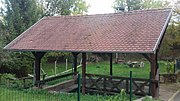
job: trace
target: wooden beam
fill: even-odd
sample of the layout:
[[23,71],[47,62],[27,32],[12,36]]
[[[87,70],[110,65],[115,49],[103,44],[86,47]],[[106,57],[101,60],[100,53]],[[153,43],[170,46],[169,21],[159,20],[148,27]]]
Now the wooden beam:
[[86,53],[82,53],[82,94],[85,94],[85,90],[86,80],[85,76],[87,75],[85,75],[86,71]]
[[143,55],[151,64],[152,60],[150,56],[147,55],[149,54],[143,54],[145,53],[141,54],[142,55]]
[[110,75],[112,76],[113,75],[112,64],[112,53],[110,53]]
[[35,80],[34,78],[35,82],[34,80],[35,86],[38,86],[37,83],[38,82],[40,81],[40,68],[41,58],[44,56],[45,52],[32,52],[32,53],[35,57],[35,63],[34,72],[35,70],[34,74]]
[[73,57],[73,65],[74,71],[72,72],[77,72],[77,56],[79,53],[72,52],[74,53],[72,53]]

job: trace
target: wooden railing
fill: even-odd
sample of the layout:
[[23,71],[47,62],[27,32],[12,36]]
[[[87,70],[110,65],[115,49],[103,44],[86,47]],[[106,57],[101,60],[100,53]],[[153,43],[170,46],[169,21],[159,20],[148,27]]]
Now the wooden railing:
[[[131,92],[129,91],[130,85],[129,87],[130,80],[131,79],[127,77],[111,76],[104,75],[90,74],[86,74],[86,86],[85,86],[87,91],[95,91],[108,93],[112,94],[110,93],[119,93],[123,88],[127,93]],[[136,78],[132,78],[132,84],[133,82],[132,86],[133,90],[132,89],[133,94],[144,95],[150,94],[149,89],[150,82],[155,82],[153,81],[148,80],[150,79]]]
[[[17,85],[15,86],[19,87],[28,88],[33,86],[33,76],[28,76],[30,77],[15,78],[6,78],[7,80],[7,86]],[[41,75],[43,81],[45,79],[46,75],[47,74],[43,74],[44,75]]]
[[76,76],[77,72],[72,72],[74,73],[69,73],[61,75],[58,75],[53,77],[47,78],[43,80],[41,80],[38,82],[37,83],[38,85],[42,85],[46,83],[47,82],[53,81],[56,80],[70,76],[73,76],[74,74],[74,78]]

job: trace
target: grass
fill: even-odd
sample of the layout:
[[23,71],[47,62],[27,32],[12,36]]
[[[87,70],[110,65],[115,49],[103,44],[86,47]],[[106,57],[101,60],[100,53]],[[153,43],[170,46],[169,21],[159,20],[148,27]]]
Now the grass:
[[[0,86],[0,101],[77,101],[77,93],[68,94],[66,93],[50,93],[46,91],[42,90],[35,90],[31,89],[27,90],[21,90],[9,88],[4,87]],[[121,93],[118,95],[110,96],[106,95],[102,96],[104,95],[81,95],[81,101],[125,101],[129,100],[129,96],[123,93]],[[132,98],[135,99],[135,98],[136,97]]]
[[[123,64],[113,64],[113,75],[116,76],[122,76],[129,77],[129,73],[132,69],[133,75],[133,77],[136,78],[136,77],[139,78],[149,78],[150,68],[150,64],[146,60],[144,68],[131,68],[127,65]],[[87,73],[96,74],[109,75],[109,62],[107,61],[103,62],[95,63],[89,63],[88,62],[86,71]],[[54,75],[54,64],[44,64],[43,67],[44,71],[49,75]],[[160,61],[159,64],[160,73],[165,73],[166,71],[166,62],[162,61]],[[57,64],[57,73],[61,73],[61,72],[65,71],[65,63],[60,63],[62,64]],[[68,69],[71,69],[72,67],[71,63],[68,63]],[[78,70],[81,74],[81,68],[80,68]]]
[[[136,78],[149,78],[150,70],[150,64],[147,62],[145,62],[145,64],[144,68],[131,68],[127,65],[123,64],[113,64],[113,75],[116,76],[122,76],[129,77],[129,74],[132,69],[133,77]],[[87,73],[99,74],[103,74],[107,75],[111,74],[109,72],[109,63],[107,62],[103,62],[95,64],[92,63],[87,65]],[[159,65],[160,69],[160,73],[162,73],[166,72],[165,64],[162,62],[160,62]]]
[[[55,75],[55,64],[51,63],[44,63],[43,62],[42,67],[45,72],[45,74],[46,72],[48,76],[53,75]],[[60,73],[66,70],[66,64],[64,63],[58,63],[57,66],[56,73]],[[68,63],[67,69],[72,69],[72,63]]]

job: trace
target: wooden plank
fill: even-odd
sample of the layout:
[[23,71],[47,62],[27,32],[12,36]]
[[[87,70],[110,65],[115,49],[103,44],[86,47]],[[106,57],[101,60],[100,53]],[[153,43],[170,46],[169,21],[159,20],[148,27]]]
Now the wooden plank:
[[75,80],[73,79],[69,80],[67,80],[63,82],[53,85],[46,87],[42,88],[45,89],[49,91],[61,91],[61,90],[66,88],[75,84]]
[[56,76],[42,80],[39,81],[40,84],[44,84],[46,82],[55,80],[69,76],[73,75],[74,74],[78,74],[76,73],[67,73],[69,74],[65,74],[57,76]]
[[[118,79],[125,79],[129,80],[129,77],[125,77],[117,76],[111,76],[105,75],[95,74],[91,74],[87,73],[89,74],[86,73],[86,76],[101,77],[104,78],[105,76],[105,78]],[[133,78],[133,80],[140,81],[149,81],[149,79],[139,78]]]

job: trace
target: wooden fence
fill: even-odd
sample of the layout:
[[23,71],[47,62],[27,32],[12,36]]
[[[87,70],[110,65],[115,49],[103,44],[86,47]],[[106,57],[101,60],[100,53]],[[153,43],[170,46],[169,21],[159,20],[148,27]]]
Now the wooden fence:
[[[104,75],[90,74],[86,74],[86,84],[85,88],[86,86],[86,91],[91,92],[95,92],[93,91],[100,93],[105,93],[109,94],[120,93],[121,89],[124,89],[127,93],[131,92],[129,90],[130,86],[129,84],[130,82],[130,78],[126,77],[110,76]],[[150,81],[151,83],[150,79],[136,78],[132,78],[132,90],[133,94],[143,95],[143,96],[148,94],[150,93],[149,89],[150,91]]]

